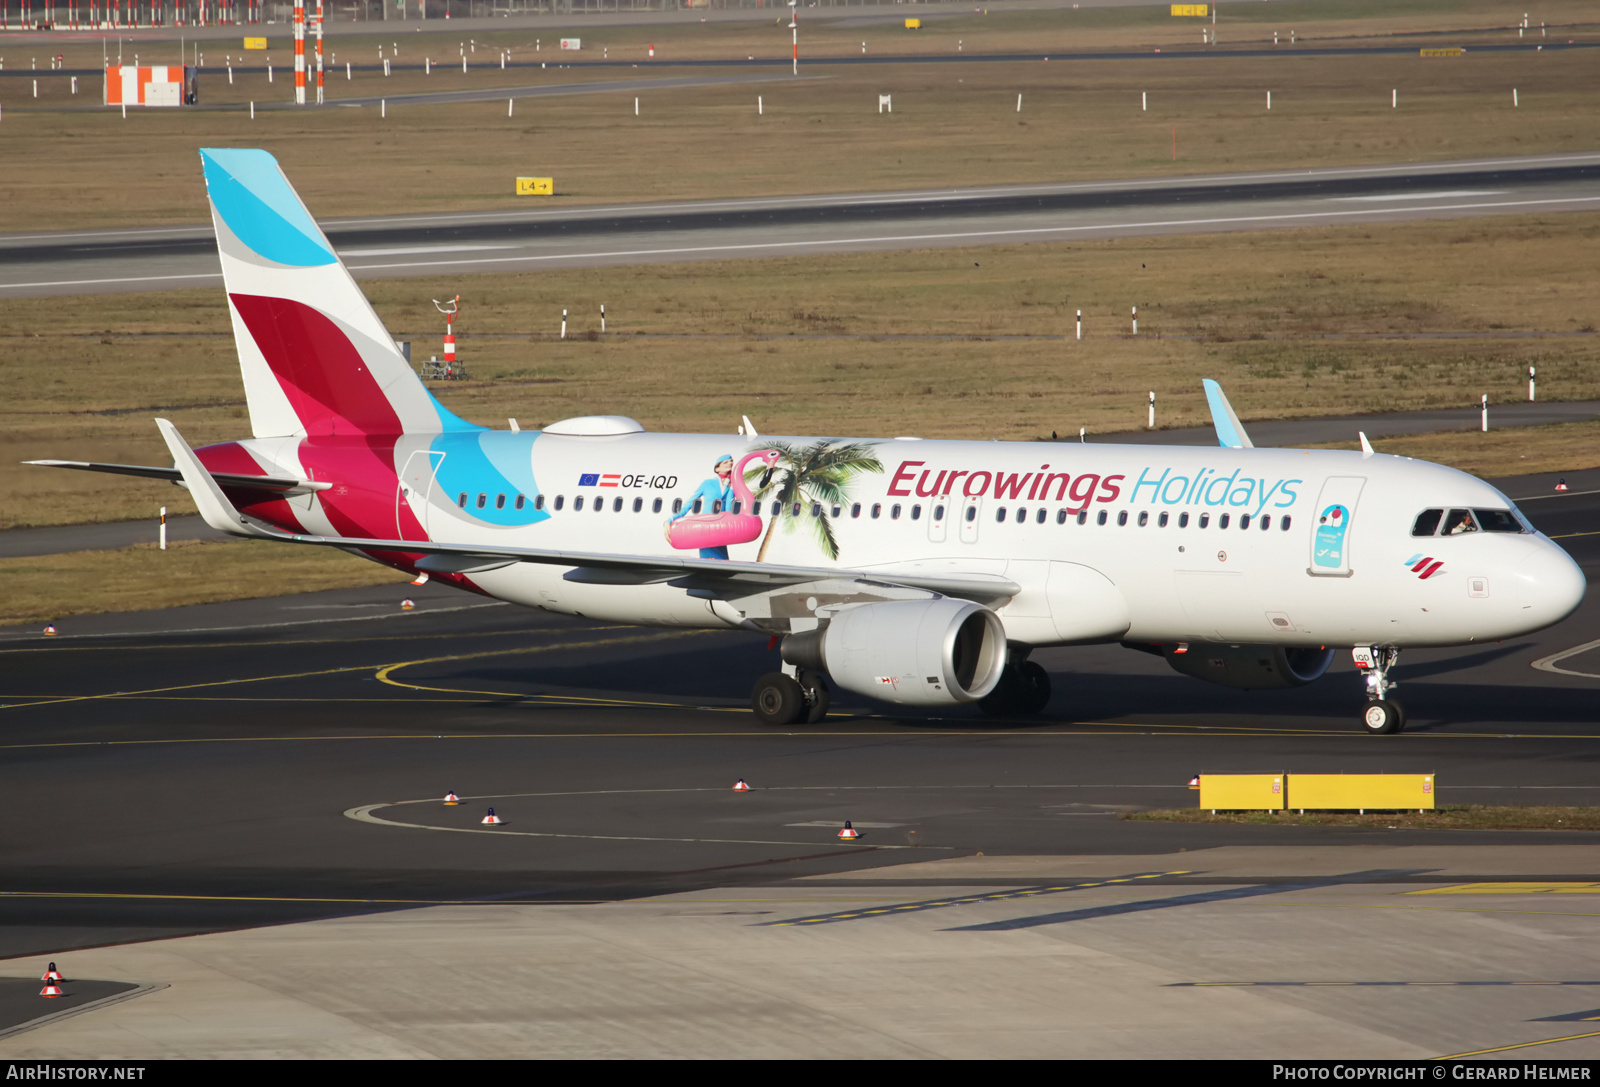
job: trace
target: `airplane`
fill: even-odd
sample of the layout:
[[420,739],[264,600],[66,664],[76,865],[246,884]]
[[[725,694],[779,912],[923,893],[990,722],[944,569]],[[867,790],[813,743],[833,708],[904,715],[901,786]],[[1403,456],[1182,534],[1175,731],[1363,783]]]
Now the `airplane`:
[[257,149],[200,150],[253,436],[192,450],[171,421],[156,419],[173,467],[44,460],[32,464],[168,479],[185,487],[208,525],[236,536],[343,549],[415,575],[518,604],[591,619],[671,627],[750,630],[780,646],[781,667],[755,680],[752,711],[772,726],[819,722],[830,709],[830,686],[904,707],[974,704],[992,716],[1038,714],[1052,696],[1049,674],[1028,656],[1038,647],[1114,643],[1160,656],[1180,674],[1240,689],[1298,687],[1323,677],[1340,649],[1350,649],[1366,689],[1360,725],[1368,734],[1398,734],[1406,722],[1393,674],[1402,648],[1477,644],[1526,634],[1557,623],[1578,608],[1587,586],[1580,568],[1493,486],[1450,467],[1374,452],[1363,434],[1360,451],[1255,448],[1217,383],[1204,381],[1219,445],[1188,447],[789,436],[653,434],[633,419],[605,414],[561,420],[537,430],[493,430],[457,417],[424,387],[271,155]]

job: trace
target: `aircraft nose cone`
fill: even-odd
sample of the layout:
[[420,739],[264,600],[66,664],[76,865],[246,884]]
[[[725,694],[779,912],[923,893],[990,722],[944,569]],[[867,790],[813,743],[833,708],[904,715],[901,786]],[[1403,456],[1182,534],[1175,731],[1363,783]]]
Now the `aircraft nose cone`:
[[1520,605],[1529,630],[1541,629],[1559,622],[1577,609],[1585,595],[1587,584],[1582,570],[1564,550],[1552,542],[1540,540],[1529,550],[1518,564],[1516,576]]

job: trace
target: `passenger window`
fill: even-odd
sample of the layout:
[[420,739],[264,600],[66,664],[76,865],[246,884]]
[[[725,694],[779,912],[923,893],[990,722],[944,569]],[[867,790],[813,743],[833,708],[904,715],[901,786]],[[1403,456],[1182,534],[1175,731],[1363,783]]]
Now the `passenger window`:
[[554,509],[558,511],[562,510],[564,503],[564,496],[558,495],[555,500],[554,505]]
[[1158,527],[1164,528],[1168,526],[1169,520],[1169,512],[1164,511],[1159,514],[1158,521]]
[[711,512],[714,514],[719,514],[723,512],[721,499],[713,500]]
[[1064,509],[1059,509],[1057,515],[1056,520],[1058,525],[1063,525],[1067,522],[1068,516],[1068,511]]
[[1097,520],[1097,524],[1101,526],[1106,525],[1108,518],[1107,511],[1102,510],[1098,512]]
[[1126,510],[1118,512],[1117,521],[1118,526],[1126,526],[1128,519],[1128,514]]
[[1181,512],[1179,516],[1178,523],[1178,528],[1184,528],[1188,527],[1189,519],[1189,514],[1186,512]]
[[545,499],[542,493],[535,496],[534,503],[534,508],[537,510],[543,510],[545,503]]
[[1486,509],[1474,509],[1474,513],[1482,529],[1488,532],[1523,532],[1522,526],[1508,510]]
[[[822,506],[818,503],[812,503],[810,509],[811,516],[815,519],[820,517],[822,512]],[[899,512],[899,505],[894,508],[894,516],[898,518]]]
[[943,504],[939,504],[934,507],[932,517],[936,520],[943,520],[945,516],[945,507]]
[[1147,511],[1140,511],[1138,518],[1138,527],[1147,527],[1149,516]]
[[842,507],[838,505],[832,505],[830,516],[836,519],[841,517]]
[[793,503],[791,514],[792,516],[796,517],[800,516],[802,509],[802,503],[797,501]]
[[692,514],[698,514],[702,513],[704,500],[701,498],[695,498],[692,509]]
[[996,513],[996,523],[1004,523],[1007,518],[1007,509],[1004,507],[998,507]]
[[1272,519],[1270,515],[1263,514],[1260,519],[1260,526],[1263,531],[1270,529]]
[[851,518],[859,518],[862,507],[860,503],[853,503],[851,509]]
[[458,506],[463,509],[466,508],[468,500],[468,494],[465,492],[461,492],[458,498]]
[[1459,535],[1478,531],[1478,526],[1470,511],[1463,509],[1451,509],[1445,519],[1444,535]]
[[622,512],[625,500],[619,496],[614,499],[613,506],[613,512]]
[[1086,525],[1088,516],[1086,509],[1078,512],[1076,516],[1077,525]]
[[911,509],[911,519],[914,521],[920,520],[921,510],[920,504],[914,504]]
[[580,495],[575,497],[574,504],[574,511],[580,511],[584,509],[585,497]]
[[1284,515],[1281,519],[1280,528],[1284,531],[1288,531],[1291,526],[1291,517],[1288,515]]
[[1035,518],[1037,524],[1043,525],[1047,519],[1047,509],[1041,508],[1037,510]]
[[1224,513],[1218,518],[1218,525],[1220,529],[1228,529],[1230,522],[1230,514]]
[[1247,514],[1242,514],[1240,520],[1240,528],[1247,530],[1250,526],[1251,515]]
[[524,510],[526,498],[522,493],[515,496],[514,508],[519,511]]
[[496,495],[495,508],[498,510],[503,510],[506,498],[504,492]]
[[1410,534],[1415,537],[1424,537],[1434,535],[1443,516],[1443,509],[1427,509],[1417,516]]
[[882,508],[880,504],[875,504],[871,507],[870,516],[873,519],[877,519],[880,517]]
[[661,497],[657,497],[653,500],[652,507],[652,512],[658,514],[662,511],[663,501]]
[[680,498],[675,498],[671,508],[674,515],[680,513],[683,507],[683,500]]
[[643,507],[643,501],[642,497],[636,497],[633,502],[632,511],[637,514],[641,512]]
[[487,497],[486,493],[481,493],[477,496],[476,503],[476,507],[480,509],[486,508]]
[[1203,511],[1198,518],[1198,527],[1201,529],[1206,529],[1209,524],[1209,513]]
[[968,506],[965,512],[965,520],[970,523],[976,520],[977,506]]

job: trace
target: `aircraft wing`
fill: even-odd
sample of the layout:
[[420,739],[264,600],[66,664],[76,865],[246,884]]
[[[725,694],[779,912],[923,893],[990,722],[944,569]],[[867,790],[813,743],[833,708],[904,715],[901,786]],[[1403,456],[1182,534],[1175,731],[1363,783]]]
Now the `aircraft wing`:
[[[212,473],[212,477],[221,485],[234,488],[249,488],[278,492],[291,496],[329,489],[332,483],[284,477],[259,476],[228,473]],[[22,462],[29,465],[55,467],[165,480],[177,483],[183,483],[181,474],[177,468],[97,462],[58,460],[35,460]]]
[[424,555],[416,564],[418,569],[442,573],[471,573],[496,569],[520,562],[572,566],[568,579],[596,583],[643,585],[691,578],[699,588],[720,583],[749,590],[824,580],[848,579],[917,589],[982,602],[996,602],[1017,595],[1021,586],[1003,577],[974,573],[903,573],[830,567],[808,567],[678,556],[648,556],[390,539],[339,537],[291,533],[244,517],[223,494],[217,477],[208,471],[169,420],[155,420],[176,462],[176,468],[208,526],[233,535],[362,551]]

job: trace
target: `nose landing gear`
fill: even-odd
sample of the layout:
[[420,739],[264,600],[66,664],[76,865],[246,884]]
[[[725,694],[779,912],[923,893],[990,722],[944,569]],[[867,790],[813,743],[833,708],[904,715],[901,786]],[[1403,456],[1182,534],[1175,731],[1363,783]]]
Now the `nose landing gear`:
[[1353,660],[1364,681],[1368,703],[1362,715],[1362,724],[1366,732],[1373,735],[1394,734],[1403,731],[1406,721],[1405,711],[1401,703],[1389,697],[1389,692],[1400,684],[1389,677],[1389,672],[1398,662],[1399,648],[1391,646],[1357,646],[1352,649]]

